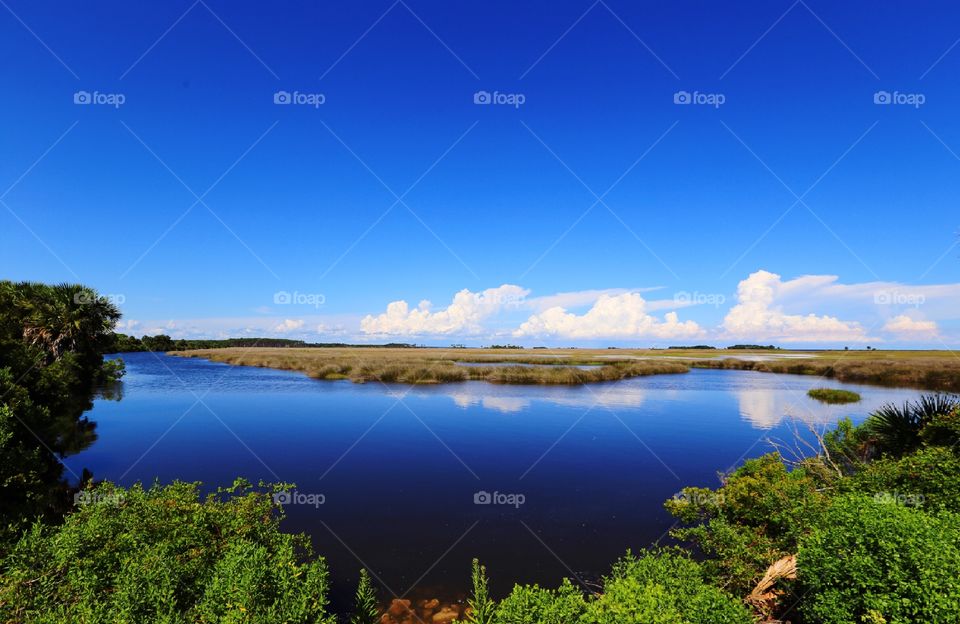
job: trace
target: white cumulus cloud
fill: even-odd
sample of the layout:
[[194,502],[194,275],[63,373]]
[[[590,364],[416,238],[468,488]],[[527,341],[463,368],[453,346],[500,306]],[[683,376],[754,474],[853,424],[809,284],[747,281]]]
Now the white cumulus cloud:
[[515,285],[506,284],[477,293],[464,289],[455,294],[449,306],[441,310],[433,311],[431,302],[424,300],[415,308],[411,309],[408,303],[402,300],[391,302],[385,312],[376,316],[368,315],[361,320],[360,326],[363,333],[370,335],[442,335],[458,333],[471,334],[482,331],[482,321],[509,307],[518,307],[530,291]]
[[723,320],[722,328],[728,336],[754,341],[767,340],[786,342],[864,342],[870,340],[863,326],[855,321],[845,321],[833,316],[810,313],[804,314],[789,314],[784,311],[782,305],[784,299],[796,297],[806,290],[816,290],[836,280],[836,276],[805,276],[784,282],[779,275],[760,269],[740,282],[737,291],[737,304],[732,307]]
[[567,311],[564,307],[556,306],[528,318],[513,334],[517,337],[532,336],[577,339],[612,338],[681,338],[701,336],[704,332],[697,323],[690,321],[681,322],[675,312],[669,312],[661,319],[649,314],[648,304],[640,294],[634,292],[615,295],[602,294],[586,313],[579,315]]
[[279,324],[274,327],[272,331],[279,333],[286,333],[303,328],[305,322],[302,320],[285,319]]
[[887,321],[883,328],[886,331],[905,337],[917,338],[926,337],[932,337],[938,334],[938,329],[937,324],[933,321],[915,320],[905,314],[894,317]]

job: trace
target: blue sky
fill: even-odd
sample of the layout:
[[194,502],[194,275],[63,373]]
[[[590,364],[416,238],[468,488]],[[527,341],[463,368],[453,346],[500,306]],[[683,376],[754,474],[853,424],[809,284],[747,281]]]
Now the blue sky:
[[954,346],[960,329],[956,198],[960,189],[960,86],[960,9],[954,3],[767,1],[724,6],[693,2],[305,2],[50,3],[3,0],[0,7],[3,143],[0,157],[0,260],[4,278],[85,282],[120,302],[130,332],[181,336],[280,335],[317,340],[407,340],[426,343],[635,344],[760,341],[789,345]]

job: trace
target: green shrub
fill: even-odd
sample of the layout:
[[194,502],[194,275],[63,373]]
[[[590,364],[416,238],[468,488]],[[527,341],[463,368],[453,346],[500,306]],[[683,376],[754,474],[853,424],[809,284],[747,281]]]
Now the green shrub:
[[810,530],[827,508],[830,498],[819,475],[801,466],[789,471],[778,454],[769,454],[758,458],[749,460],[728,477],[725,484],[717,490],[702,488],[684,488],[682,495],[667,501],[665,505],[670,513],[691,526],[672,531],[675,537],[695,543],[708,557],[705,566],[730,590],[743,595],[751,590],[770,564],[786,555],[795,553],[798,539]]
[[556,591],[536,586],[515,586],[511,593],[498,604],[492,618],[485,621],[495,624],[753,624],[753,618],[740,600],[709,583],[703,568],[681,549],[664,549],[635,556],[629,553],[614,565],[611,574],[604,579],[602,593],[588,598],[567,579]]
[[937,414],[920,430],[920,437],[926,444],[955,447],[960,443],[960,405],[949,411],[941,414]]
[[866,465],[864,469],[843,485],[845,490],[874,495],[878,500],[894,499],[909,506],[915,506],[930,510],[947,510],[960,513],[960,456],[947,447],[928,447],[898,459],[880,459]]
[[707,582],[702,567],[680,550],[664,550],[635,557],[629,554],[615,565],[611,575],[605,579],[603,593],[595,600],[589,602],[586,615],[582,619],[583,624],[752,624],[753,618],[741,601]]
[[891,501],[881,502],[865,495],[850,495],[837,498],[816,530],[801,540],[798,555],[799,582],[805,597],[800,609],[810,621],[826,624],[852,624],[860,622],[954,624],[960,620],[960,517],[947,512],[935,515]]
[[276,512],[269,492],[255,491],[240,480],[235,485],[201,501],[196,484],[178,483],[144,489],[138,485],[126,490],[106,484],[79,493],[81,503],[59,528],[35,524],[6,559],[0,582],[0,621],[29,623],[66,622],[116,622],[327,623],[332,621],[325,611],[329,576],[323,559],[311,559],[307,538],[279,532],[280,513]]
[[508,596],[498,604],[494,618],[495,624],[574,624],[579,621],[586,611],[586,603],[582,593],[565,578],[562,584],[557,590],[544,589],[536,585],[516,586]]

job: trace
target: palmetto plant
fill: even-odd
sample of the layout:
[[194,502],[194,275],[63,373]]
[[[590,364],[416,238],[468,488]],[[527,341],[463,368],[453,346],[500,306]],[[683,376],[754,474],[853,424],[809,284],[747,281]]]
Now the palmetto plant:
[[900,456],[917,448],[921,444],[920,431],[936,417],[948,414],[960,405],[958,397],[942,394],[923,395],[916,403],[906,402],[901,406],[887,404],[870,415],[863,425],[863,430],[869,443],[881,454]]

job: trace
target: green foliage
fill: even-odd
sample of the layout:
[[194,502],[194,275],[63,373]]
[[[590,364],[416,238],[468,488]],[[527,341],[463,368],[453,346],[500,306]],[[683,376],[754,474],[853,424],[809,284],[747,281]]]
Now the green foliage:
[[69,508],[70,492],[63,480],[59,457],[78,452],[94,440],[94,426],[81,417],[90,408],[97,387],[118,378],[123,372],[122,363],[104,363],[102,354],[110,342],[112,329],[120,314],[115,307],[87,287],[65,284],[50,286],[36,283],[0,281],[0,460],[0,551],[4,550],[35,518],[57,519]]
[[706,582],[703,568],[680,550],[645,553],[638,557],[628,554],[615,565],[611,575],[605,579],[603,593],[595,600],[589,602],[587,612],[581,621],[585,624],[750,624],[754,621],[749,612],[739,600]]
[[832,460],[840,467],[845,475],[851,474],[862,467],[868,459],[869,450],[866,446],[865,437],[861,427],[855,426],[849,416],[840,419],[834,429],[825,433],[823,437],[823,443]]
[[468,601],[470,611],[465,621],[469,624],[493,624],[496,604],[489,596],[488,587],[488,581],[485,568],[475,558],[472,563],[472,584],[473,588],[472,595]]
[[[688,525],[673,534],[693,542],[708,557],[702,564],[713,579],[739,596],[747,594],[772,562],[800,550],[799,568],[803,585],[779,579],[776,590],[787,593],[780,609],[798,601],[809,622],[870,622],[959,621],[955,599],[960,590],[954,557],[960,548],[957,519],[960,508],[960,457],[954,447],[960,427],[960,410],[955,399],[936,394],[902,406],[884,406],[857,428],[847,418],[823,438],[825,451],[788,468],[777,454],[746,461],[719,489],[686,488],[682,495],[666,503],[668,510]],[[943,553],[934,553],[937,541],[945,544]],[[847,577],[853,570],[858,576],[853,584]],[[911,574],[919,584],[903,583]],[[812,601],[805,591],[818,592]],[[797,614],[779,614],[792,620]]]
[[36,523],[7,557],[0,581],[0,619],[13,622],[156,622],[283,623],[333,622],[326,612],[328,573],[323,559],[312,559],[307,538],[282,533],[269,491],[256,491],[240,480],[233,486],[201,500],[196,484],[178,483],[163,487],[121,489],[106,483],[79,493],[82,504],[57,529]]
[[801,540],[798,556],[799,581],[805,597],[800,609],[812,621],[827,624],[849,624],[861,622],[953,624],[960,620],[960,516],[946,512],[934,515],[890,501],[882,502],[863,495],[851,495],[837,498],[816,530]]
[[842,404],[859,402],[862,398],[858,393],[846,390],[824,388],[808,389],[808,396],[823,403],[832,404]]
[[960,405],[956,405],[952,410],[934,415],[920,431],[920,436],[925,444],[955,447],[960,443]]
[[360,575],[354,603],[354,610],[350,620],[350,624],[378,624],[380,617],[379,609],[377,605],[376,593],[371,581],[370,576],[365,568],[360,570]]
[[823,482],[818,474],[802,466],[789,471],[778,454],[770,454],[748,461],[728,477],[724,485],[716,491],[704,488],[685,488],[682,495],[664,503],[669,512],[690,526],[672,531],[675,537],[693,542],[709,557],[705,564],[710,573],[716,576],[724,586],[739,594],[745,594],[750,591],[769,565],[784,556],[795,552],[798,540],[822,515],[829,504],[829,496],[822,491]]
[[614,565],[611,574],[604,579],[603,592],[595,596],[586,597],[566,579],[556,591],[536,586],[515,586],[511,593],[498,604],[492,618],[485,621],[495,624],[751,624],[753,620],[748,610],[737,598],[710,584],[702,566],[690,558],[689,554],[679,549],[664,549],[635,556],[629,553]]
[[573,586],[569,579],[565,579],[557,590],[544,589],[537,585],[515,586],[511,593],[498,604],[494,618],[495,624],[573,624],[580,621],[586,611],[587,605],[582,593]]
[[898,459],[886,458],[869,463],[863,470],[844,483],[844,490],[874,495],[879,500],[890,499],[929,510],[947,510],[960,513],[960,457],[950,448],[937,446],[925,448]]

